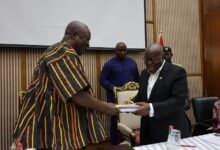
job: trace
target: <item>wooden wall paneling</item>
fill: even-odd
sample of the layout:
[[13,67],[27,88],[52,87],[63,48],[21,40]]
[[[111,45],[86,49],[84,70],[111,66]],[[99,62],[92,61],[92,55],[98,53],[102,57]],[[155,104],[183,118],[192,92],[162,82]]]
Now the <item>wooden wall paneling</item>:
[[192,1],[190,0],[179,1],[167,0],[165,1],[161,0],[157,0],[157,25],[158,23],[157,30],[162,30],[163,32],[164,45],[169,46],[172,48],[174,54],[173,58],[173,62],[183,65],[186,69],[188,73],[201,73],[200,47],[199,20],[199,9],[197,0]]
[[2,48],[0,52],[0,104],[0,121],[1,119],[0,126],[0,149],[3,150],[8,150],[10,146],[12,143],[12,134],[14,125],[17,117],[18,111],[18,93],[19,89],[20,69],[20,59],[19,50],[18,50],[11,48]]
[[26,88],[27,88],[31,81],[33,74],[35,68],[41,56],[44,51],[44,49],[32,49],[30,48],[26,50]]
[[158,38],[157,33],[157,27],[156,29],[157,26],[156,17],[157,19],[156,14],[156,0],[152,0],[152,15],[153,19],[152,17],[153,21],[152,19],[153,23],[153,41],[156,42],[157,42],[157,36]]
[[[188,81],[188,86],[190,93],[189,92],[190,98],[191,100],[194,97],[201,97],[202,95],[202,79],[200,75],[198,76],[189,76],[187,77]],[[192,125],[196,124],[195,123],[195,121],[193,113],[192,106],[191,107],[191,108],[188,112],[187,110],[187,114],[191,121]]]
[[[25,91],[27,87],[26,88],[27,83],[26,68],[26,50],[24,49],[19,49],[20,56],[19,56],[21,61],[20,62],[20,72],[19,70],[20,76],[20,81],[19,79],[20,83],[20,90],[18,94],[18,98],[19,97],[20,91]],[[21,109],[22,102],[19,98],[18,100],[19,104],[18,106],[19,108],[19,113]]]
[[27,50],[23,49],[21,50],[20,51],[20,61],[21,59],[20,68],[20,82],[21,90],[26,90],[26,86],[27,84],[26,81],[27,83],[26,79],[27,81],[26,76],[26,51]]
[[81,56],[80,57],[81,60],[85,70],[86,76],[87,74],[88,79],[90,82],[95,95],[97,96],[97,82],[98,84],[97,77],[97,68],[98,70],[96,60],[96,55],[95,51],[86,51],[86,53],[85,53]]
[[[100,82],[99,81],[100,79],[101,67],[101,57],[100,59],[101,56],[100,51],[96,51],[95,54],[96,52],[96,81]],[[98,99],[101,99],[101,85],[97,83],[97,95]]]
[[148,24],[146,25],[147,27],[147,47],[152,43],[154,43],[154,25],[152,24]]
[[207,95],[206,92],[205,88],[206,86],[205,77],[204,70],[206,67],[205,68],[204,57],[204,50],[203,35],[203,30],[202,32],[203,28],[203,18],[202,20],[203,16],[203,4],[202,0],[198,0],[199,14],[199,21],[200,37],[200,48],[201,46],[200,51],[201,66],[201,70],[202,86],[202,94],[203,96]]
[[146,20],[149,21],[153,21],[153,14],[152,16],[153,10],[152,11],[153,7],[153,1],[151,0],[145,0],[146,2],[146,7],[145,5],[146,9]]
[[220,2],[217,0],[201,0],[200,5],[201,3],[201,26],[202,38],[203,66],[204,86],[205,95],[210,96],[216,96],[220,97],[220,86],[219,82],[220,80],[220,61],[219,57],[220,53],[220,41],[219,43],[220,35]]

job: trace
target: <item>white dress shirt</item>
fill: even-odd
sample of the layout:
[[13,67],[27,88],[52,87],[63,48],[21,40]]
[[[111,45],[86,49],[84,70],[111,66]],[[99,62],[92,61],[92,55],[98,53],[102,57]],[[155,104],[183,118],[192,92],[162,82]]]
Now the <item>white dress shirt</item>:
[[[148,81],[147,93],[147,97],[149,100],[151,92],[155,84],[155,83],[157,80],[159,76],[160,72],[162,69],[165,63],[165,60],[164,60],[161,66],[154,74],[150,74]],[[150,117],[154,117],[154,109],[152,103],[149,103],[150,108],[149,115]]]

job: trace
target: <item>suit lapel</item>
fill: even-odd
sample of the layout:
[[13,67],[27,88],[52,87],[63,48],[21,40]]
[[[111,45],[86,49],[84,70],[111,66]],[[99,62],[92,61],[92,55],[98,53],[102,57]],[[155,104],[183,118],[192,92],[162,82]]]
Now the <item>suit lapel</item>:
[[161,71],[160,72],[160,73],[157,79],[151,92],[151,94],[149,100],[151,99],[158,89],[160,87],[161,83],[163,83],[165,78],[166,78],[167,73],[169,66],[169,64],[167,63],[165,63]]
[[150,75],[147,70],[146,71],[143,78],[143,93],[145,93],[146,90],[146,95],[144,94],[144,99],[148,100],[147,99],[147,94],[148,80]]

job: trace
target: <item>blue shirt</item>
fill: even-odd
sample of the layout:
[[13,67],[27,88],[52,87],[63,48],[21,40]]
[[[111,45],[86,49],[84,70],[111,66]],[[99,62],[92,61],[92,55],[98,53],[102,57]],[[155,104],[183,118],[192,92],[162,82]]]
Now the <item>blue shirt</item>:
[[132,59],[128,57],[123,58],[125,59],[120,59],[116,57],[114,57],[108,61],[103,67],[101,72],[100,79],[101,84],[107,91],[107,101],[110,102],[116,103],[115,97],[113,92],[113,88],[116,87],[120,87],[124,85],[126,83],[130,81],[133,81],[138,82],[139,78],[139,74],[136,62]]

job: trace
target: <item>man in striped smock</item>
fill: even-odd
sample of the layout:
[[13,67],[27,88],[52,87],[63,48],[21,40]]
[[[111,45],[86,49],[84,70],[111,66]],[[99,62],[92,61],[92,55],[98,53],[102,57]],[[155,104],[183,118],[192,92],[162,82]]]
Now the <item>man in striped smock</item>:
[[59,150],[65,150],[82,149],[89,143],[98,143],[106,139],[106,135],[99,115],[96,111],[109,115],[109,116],[118,115],[119,111],[113,104],[103,102],[95,98],[89,82],[86,76],[82,65],[79,56],[89,46],[90,32],[87,26],[81,22],[77,21],[71,21],[66,28],[64,37],[62,41],[51,46],[46,50],[36,66],[34,73],[33,78],[23,99],[23,104],[14,128],[14,132],[13,136],[15,144],[22,143],[24,148],[50,149]]

